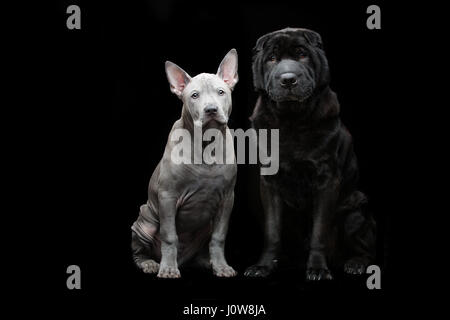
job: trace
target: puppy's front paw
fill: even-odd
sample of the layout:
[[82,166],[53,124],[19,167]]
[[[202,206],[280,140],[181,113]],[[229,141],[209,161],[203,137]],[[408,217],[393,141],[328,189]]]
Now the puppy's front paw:
[[255,265],[248,267],[245,272],[244,275],[248,277],[260,278],[264,278],[270,275],[272,272],[274,268],[269,266],[263,265]]
[[328,269],[324,268],[308,268],[306,272],[306,280],[311,281],[328,280],[332,280],[333,278],[330,271]]
[[160,266],[159,271],[157,277],[162,278],[179,278],[181,277],[179,269],[177,267],[167,266]]
[[139,264],[140,267],[144,273],[148,273],[153,274],[158,272],[159,268],[159,263],[158,263],[153,260],[149,259],[144,261]]
[[366,269],[366,263],[356,260],[351,259],[347,261],[344,266],[344,271],[348,274],[356,275],[360,275],[364,273]]
[[233,277],[237,275],[237,273],[231,266],[227,265],[213,265],[213,274],[218,277]]

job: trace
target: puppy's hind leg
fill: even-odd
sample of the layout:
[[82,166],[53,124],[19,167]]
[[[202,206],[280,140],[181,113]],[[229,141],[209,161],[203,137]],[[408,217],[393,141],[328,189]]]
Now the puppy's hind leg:
[[144,243],[134,231],[132,231],[132,240],[131,245],[133,254],[133,258],[135,265],[145,273],[156,274],[159,269],[159,264],[154,260],[155,256],[153,253],[154,249],[148,244]]
[[131,248],[132,246],[133,259],[137,267],[146,273],[157,273],[159,269],[159,263],[157,262],[160,258],[160,247],[157,235],[159,224],[156,216],[150,208],[148,204],[145,204],[140,207],[140,215],[132,227],[132,239]]

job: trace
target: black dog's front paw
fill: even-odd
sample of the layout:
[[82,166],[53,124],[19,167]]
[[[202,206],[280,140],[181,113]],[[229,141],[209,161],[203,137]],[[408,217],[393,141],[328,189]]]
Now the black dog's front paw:
[[328,269],[322,268],[308,268],[306,272],[306,280],[310,281],[327,280],[332,280],[333,278],[330,271]]
[[274,266],[262,265],[253,265],[246,269],[244,275],[248,277],[263,278],[267,277],[268,276],[273,272],[274,268]]
[[352,259],[349,259],[344,265],[344,272],[346,272],[348,274],[356,275],[360,275],[364,273],[366,269],[367,263],[360,261]]

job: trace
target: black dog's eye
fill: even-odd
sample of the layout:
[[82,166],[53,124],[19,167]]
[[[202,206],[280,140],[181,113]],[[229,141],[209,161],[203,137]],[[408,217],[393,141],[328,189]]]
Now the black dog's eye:
[[221,89],[219,89],[218,92],[218,94],[222,96],[223,95],[225,94],[225,91]]
[[269,60],[273,62],[277,60],[276,56],[275,55],[271,55],[269,59]]
[[191,94],[191,98],[196,99],[199,97],[199,93],[198,92],[194,92]]
[[306,58],[307,56],[307,54],[305,50],[301,48],[298,48],[296,51],[296,52],[300,59]]

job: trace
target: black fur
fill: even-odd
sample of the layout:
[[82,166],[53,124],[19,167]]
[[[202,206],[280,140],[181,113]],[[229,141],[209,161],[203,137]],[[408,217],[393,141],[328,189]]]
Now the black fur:
[[[358,172],[357,160],[353,150],[352,137],[339,118],[339,105],[336,94],[329,87],[330,78],[327,60],[323,50],[320,34],[309,30],[288,28],[267,34],[259,39],[254,50],[253,71],[254,87],[260,94],[251,119],[254,128],[279,129],[279,158],[280,164],[278,173],[271,176],[261,176],[261,196],[265,214],[265,244],[262,256],[257,264],[247,269],[245,274],[249,276],[266,276],[274,270],[280,251],[282,213],[286,206],[292,208],[310,222],[308,226],[308,255],[306,276],[308,280],[332,279],[328,264],[340,257],[345,271],[349,273],[360,274],[374,257],[375,251],[375,223],[372,217],[361,208],[367,201],[365,195],[357,190]],[[282,80],[287,73],[293,86],[285,86]]]

